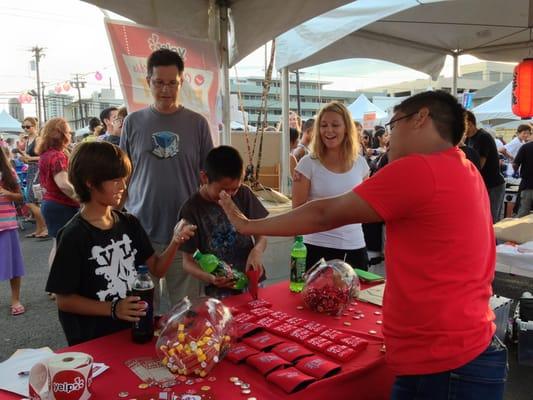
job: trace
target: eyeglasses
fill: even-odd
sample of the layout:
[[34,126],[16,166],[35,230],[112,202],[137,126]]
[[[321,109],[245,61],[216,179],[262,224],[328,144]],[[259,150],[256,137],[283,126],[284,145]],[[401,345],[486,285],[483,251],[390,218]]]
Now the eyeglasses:
[[170,89],[174,89],[178,87],[180,83],[181,82],[177,81],[174,80],[167,83],[160,80],[151,80],[152,85],[156,88],[159,89],[164,89],[162,88],[167,87]]
[[123,118],[118,118],[116,119],[115,119],[111,122],[114,124],[121,124],[123,122]]
[[418,111],[416,111],[411,113],[410,113],[401,117],[395,118],[397,119],[391,119],[387,124],[386,122],[385,127],[389,126],[390,130],[394,129],[395,123],[401,120],[406,119],[418,113]]
[[34,126],[28,125],[21,125],[21,128],[24,129],[28,130],[29,129],[33,127]]

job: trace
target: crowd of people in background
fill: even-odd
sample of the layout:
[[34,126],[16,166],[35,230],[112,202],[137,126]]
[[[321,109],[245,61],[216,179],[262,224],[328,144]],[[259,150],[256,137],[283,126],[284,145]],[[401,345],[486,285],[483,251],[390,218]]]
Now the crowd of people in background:
[[[196,250],[217,255],[240,271],[256,270],[264,281],[268,273],[261,261],[267,244],[265,235],[236,231],[225,201],[231,197],[242,219],[263,219],[255,226],[268,226],[268,212],[248,187],[242,185],[244,166],[241,154],[229,145],[214,148],[207,119],[179,103],[178,96],[183,80],[184,62],[177,53],[163,49],[151,54],[147,62],[147,82],[154,104],[128,115],[126,107],[110,107],[89,121],[89,133],[74,144],[74,134],[65,118],[51,118],[41,129],[36,118],[24,118],[20,141],[0,141],[0,253],[9,255],[0,268],[0,280],[10,280],[12,316],[26,312],[19,295],[24,266],[18,235],[17,208],[27,207],[36,227],[26,238],[51,238],[50,273],[46,288],[52,298],[57,298],[60,322],[70,345],[122,329],[145,313],[137,298],[129,295],[136,267],[146,264],[156,281],[155,312],[159,311],[164,296],[171,306],[186,296],[194,298],[204,294],[220,297],[238,293],[232,281],[203,271],[193,256]],[[336,216],[329,229],[316,229],[316,221],[302,223],[307,251],[307,270],[321,258],[346,260],[352,267],[367,270],[371,262],[368,251],[384,252],[384,223],[391,223],[390,234],[407,269],[411,268],[409,246],[416,227],[406,220],[420,221],[426,217],[442,228],[447,222],[442,211],[462,217],[445,208],[449,205],[460,211],[462,199],[453,198],[453,191],[459,187],[473,201],[465,206],[477,219],[485,235],[479,242],[480,250],[491,250],[494,243],[491,224],[501,220],[507,177],[521,177],[517,217],[528,215],[533,205],[533,144],[530,124],[520,124],[513,139],[507,145],[479,126],[473,113],[464,110],[451,95],[441,92],[426,92],[406,100],[395,108],[394,117],[386,124],[364,130],[340,101],[325,104],[314,118],[304,121],[292,110],[289,117],[291,188],[294,212],[286,215],[304,215],[323,199],[340,204],[348,197],[350,207],[333,211]],[[478,299],[488,294],[491,259],[483,263],[483,294],[477,298],[480,311],[484,306]],[[483,321],[483,343],[471,347],[471,357],[483,350],[493,336]],[[398,323],[397,356],[409,351],[405,332]],[[349,225],[339,219],[343,211],[351,214]],[[453,235],[464,235],[458,222],[453,227]],[[408,192],[419,190],[421,198],[414,199]],[[397,271],[392,280],[408,280]],[[434,281],[446,280],[432,271]],[[410,173],[420,181],[406,180]],[[402,368],[407,368],[399,358],[395,359]],[[448,166],[458,176],[449,176]],[[412,206],[421,212],[409,214]],[[427,199],[440,198],[435,205]],[[419,354],[421,366],[426,357]],[[410,235],[397,235],[404,230]]]

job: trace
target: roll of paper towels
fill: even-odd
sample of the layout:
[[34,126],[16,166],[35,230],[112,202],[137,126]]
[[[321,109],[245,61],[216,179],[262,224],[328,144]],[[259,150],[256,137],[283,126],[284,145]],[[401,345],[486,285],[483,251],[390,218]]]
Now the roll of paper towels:
[[30,400],[86,400],[91,397],[90,388],[92,381],[92,368],[93,360],[91,356],[84,353],[72,352],[55,355],[41,363],[34,365],[30,372],[29,387]]

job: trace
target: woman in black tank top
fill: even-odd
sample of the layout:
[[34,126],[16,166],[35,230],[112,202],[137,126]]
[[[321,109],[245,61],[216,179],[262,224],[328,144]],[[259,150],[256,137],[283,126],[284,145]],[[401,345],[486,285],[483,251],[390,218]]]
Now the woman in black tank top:
[[22,127],[28,136],[28,139],[26,147],[26,151],[22,153],[21,160],[28,164],[28,168],[26,180],[25,199],[25,203],[34,217],[36,224],[36,228],[34,232],[25,236],[32,238],[44,238],[48,237],[48,234],[45,222],[40,210],[39,201],[34,197],[33,184],[39,184],[37,177],[38,173],[39,156],[36,152],[36,148],[38,143],[38,133],[37,118],[28,117],[23,120]]

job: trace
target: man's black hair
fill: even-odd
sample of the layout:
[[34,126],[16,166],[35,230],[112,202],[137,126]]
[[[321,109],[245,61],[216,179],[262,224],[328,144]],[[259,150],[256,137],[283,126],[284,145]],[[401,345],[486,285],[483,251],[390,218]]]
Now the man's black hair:
[[104,120],[110,118],[110,115],[112,111],[118,111],[118,108],[114,106],[112,106],[104,109],[100,114],[100,119],[102,123],[105,132],[106,130],[107,132],[107,127]]
[[378,138],[382,136],[386,133],[385,127],[380,125],[376,125],[374,128],[374,137]]
[[400,111],[406,114],[415,113],[424,107],[427,107],[436,129],[440,136],[445,140],[455,145],[459,143],[463,136],[465,129],[465,124],[464,109],[457,101],[455,97],[444,91],[439,90],[435,91],[428,91],[420,93],[406,99],[398,105],[394,107],[394,112]]
[[216,182],[225,178],[236,179],[241,179],[243,172],[243,159],[237,150],[230,146],[222,145],[211,150],[206,157],[205,166],[205,171],[210,182]]
[[184,70],[184,62],[180,55],[176,52],[171,50],[165,49],[160,49],[153,52],[149,57],[147,61],[147,76],[150,77],[153,75],[153,71],[154,67],[163,66],[168,66],[175,65],[177,68],[180,75]]
[[477,124],[476,118],[474,114],[470,111],[468,110],[466,111],[465,112],[465,116],[466,120],[470,122],[474,125],[476,126]]
[[91,117],[89,120],[89,130],[92,132],[94,132],[95,128],[102,124],[102,123],[99,118],[95,117]]

